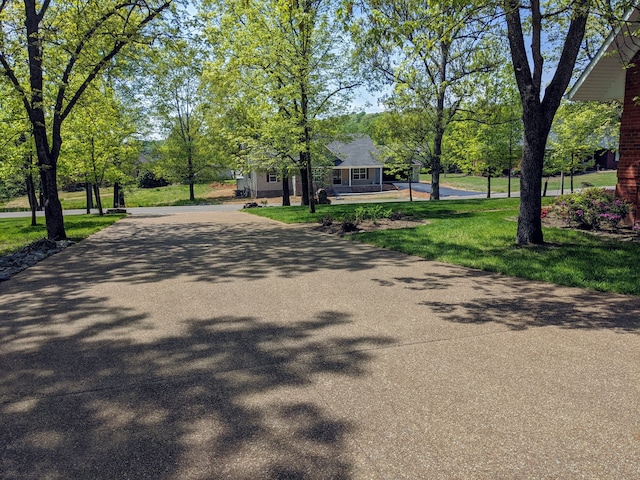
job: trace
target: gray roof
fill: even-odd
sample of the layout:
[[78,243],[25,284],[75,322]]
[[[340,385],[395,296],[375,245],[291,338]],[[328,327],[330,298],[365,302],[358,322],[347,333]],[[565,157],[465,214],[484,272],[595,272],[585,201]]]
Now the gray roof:
[[586,68],[568,94],[569,100],[582,101],[596,101],[623,100],[625,87],[626,66],[640,49],[640,44],[632,33],[638,25],[638,10],[634,7],[626,14],[624,24],[607,38],[594,58]]
[[384,165],[378,160],[379,156],[379,152],[372,140],[368,135],[353,135],[348,142],[336,141],[332,142],[327,145],[327,149],[335,156],[334,163],[335,167],[372,167],[379,168]]

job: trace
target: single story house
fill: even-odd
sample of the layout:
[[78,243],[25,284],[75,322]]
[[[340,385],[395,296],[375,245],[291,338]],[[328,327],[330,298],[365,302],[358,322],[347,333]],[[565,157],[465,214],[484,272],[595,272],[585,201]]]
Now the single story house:
[[380,155],[371,138],[367,135],[354,135],[347,141],[332,141],[327,146],[333,165],[330,181],[326,181],[325,189],[329,195],[337,195],[347,193],[361,193],[382,191],[384,165],[378,160]]
[[[379,192],[383,190],[384,172],[384,166],[379,160],[380,153],[370,137],[366,135],[353,135],[346,141],[333,141],[326,146],[328,159],[326,166],[318,166],[314,168],[314,193],[319,188],[325,188],[330,196],[349,193],[358,193]],[[276,171],[252,171],[236,177],[238,195],[251,198],[268,197],[276,197],[282,195],[282,178]],[[301,178],[298,174],[289,179],[289,190],[292,195],[300,195],[302,191]],[[413,181],[419,181],[420,164],[415,163],[413,167]]]
[[[272,197],[277,197],[282,196],[283,187],[282,178],[278,173],[273,171],[269,172],[265,171],[250,171],[248,173],[236,176],[236,186],[237,190],[236,196],[251,198]],[[289,189],[291,193],[295,195],[294,188],[295,183],[293,178],[289,178]]]
[[632,8],[627,14],[622,25],[606,39],[597,54],[589,64],[569,93],[568,98],[575,101],[607,101],[616,100],[621,102],[623,107],[620,126],[619,155],[617,174],[616,196],[634,204],[636,208],[630,215],[629,221],[640,219],[640,144],[636,141],[640,134],[640,105],[636,102],[640,95],[640,43],[634,33],[639,27],[640,14],[637,8]]

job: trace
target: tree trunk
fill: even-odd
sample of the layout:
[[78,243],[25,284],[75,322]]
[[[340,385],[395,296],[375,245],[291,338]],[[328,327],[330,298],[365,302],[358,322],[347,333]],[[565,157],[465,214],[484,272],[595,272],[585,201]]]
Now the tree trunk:
[[115,181],[114,185],[113,196],[113,208],[118,208],[120,207],[119,196],[120,196],[119,189],[119,183]]
[[67,239],[64,223],[64,219],[62,207],[59,199],[56,176],[57,174],[57,165],[46,165],[42,167],[42,172],[44,191],[44,208],[48,238],[55,241]]
[[564,171],[561,171],[561,176],[560,174],[561,182],[561,187],[560,194],[563,195],[564,195]]
[[540,194],[541,190],[544,155],[547,133],[542,124],[536,132],[530,126],[528,130],[529,134],[524,136],[523,155],[521,179],[521,196],[516,241],[517,245],[542,244],[543,240],[541,217],[542,200]]
[[42,65],[43,56],[40,29],[41,18],[36,9],[36,1],[24,2],[25,8],[25,24],[28,43],[28,61],[31,98],[27,110],[32,129],[38,163],[40,169],[44,195],[44,208],[48,238],[55,241],[67,239],[64,224],[64,216],[58,194],[57,179],[57,163],[61,145],[60,126],[61,119],[59,110],[53,113],[53,126],[51,134],[51,148],[49,142],[49,136],[46,129],[47,121],[44,111],[44,69]]
[[86,213],[90,215],[90,209],[95,207],[93,205],[92,184],[88,182],[87,181],[85,185],[86,197]]
[[282,187],[283,197],[282,202],[282,206],[289,206],[291,205],[290,200],[289,177],[288,176],[283,174]]
[[305,152],[301,152],[301,156],[304,155],[306,167],[308,188],[307,190],[308,194],[308,199],[309,213],[315,213],[314,188],[313,183],[313,179],[311,161],[311,156],[309,151]]
[[[543,243],[541,220],[541,187],[545,145],[553,119],[569,83],[576,59],[580,49],[591,4],[590,0],[578,0],[572,3],[572,16],[552,80],[544,87],[544,98],[541,100],[544,59],[542,53],[544,17],[538,0],[528,3],[531,13],[529,18],[531,34],[523,32],[521,17],[521,2],[509,0],[501,3],[504,9],[513,67],[522,105],[524,132],[520,211],[516,243],[520,245]],[[525,41],[531,41],[531,57],[527,55]],[[530,57],[533,64],[531,69]]]
[[40,176],[40,189],[38,197],[39,199],[38,211],[43,211],[44,207],[45,198],[44,193],[45,188],[44,185],[44,180],[42,174]]
[[434,145],[432,163],[432,172],[431,193],[430,200],[440,200],[440,188],[439,184],[441,164],[442,145],[444,133],[444,129],[442,125],[442,121],[443,111],[439,111],[437,114],[435,129]]
[[31,211],[31,226],[37,226],[36,212],[38,208],[37,196],[36,195],[34,182],[32,173],[28,173],[25,179],[26,185],[27,194]]
[[307,171],[305,165],[301,164],[300,170],[301,180],[302,191],[301,202],[301,206],[308,206],[309,196],[309,185],[307,179]]
[[491,175],[492,174],[488,173],[487,178],[487,194],[486,198],[491,198]]
[[104,215],[103,209],[101,201],[99,185],[96,183],[97,184],[93,184],[94,193],[95,195],[96,203],[99,213],[100,216]]
[[513,147],[512,143],[513,133],[513,125],[514,124],[510,123],[509,148],[509,157],[508,180],[508,188],[507,197],[510,198],[511,196],[511,183],[512,173],[513,151]]
[[546,198],[547,192],[549,177],[546,177],[544,184],[543,192],[542,196]]
[[571,167],[570,172],[570,192],[573,193],[574,193],[574,171],[573,167]]
[[187,146],[188,150],[187,158],[188,166],[188,171],[189,193],[189,199],[191,202],[195,202],[195,196],[194,187],[195,175],[193,163],[193,157],[191,140],[189,137]]

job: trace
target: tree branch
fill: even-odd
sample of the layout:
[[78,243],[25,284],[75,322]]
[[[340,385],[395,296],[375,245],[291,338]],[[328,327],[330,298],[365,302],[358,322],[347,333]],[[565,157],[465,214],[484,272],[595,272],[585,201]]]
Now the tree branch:
[[159,15],[164,10],[170,6],[172,0],[168,0],[160,6],[153,10],[140,22],[137,29],[133,32],[125,36],[125,40],[116,41],[112,49],[98,61],[91,71],[84,80],[65,108],[60,115],[62,121],[68,115],[88,86],[100,72],[110,60],[112,60],[115,56],[128,42],[128,41],[146,25]]
[[6,57],[4,53],[0,53],[0,64],[2,65],[4,74],[9,80],[19,94],[27,112],[31,112],[31,105],[27,93],[20,83],[16,75],[14,70],[8,62]]

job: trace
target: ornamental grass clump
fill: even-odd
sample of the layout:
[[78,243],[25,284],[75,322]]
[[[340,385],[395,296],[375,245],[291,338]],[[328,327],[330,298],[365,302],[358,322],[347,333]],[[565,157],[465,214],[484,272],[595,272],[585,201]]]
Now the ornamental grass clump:
[[600,230],[605,227],[615,230],[619,223],[630,211],[630,205],[623,200],[616,199],[614,191],[597,188],[590,188],[581,192],[559,196],[554,202],[554,209],[567,224],[583,229]]

